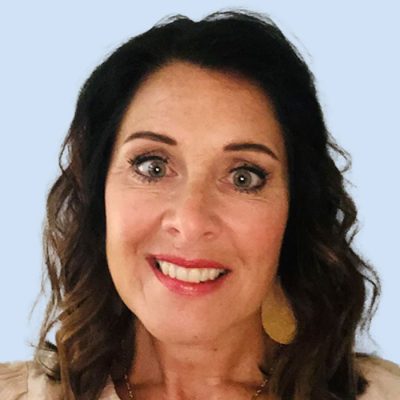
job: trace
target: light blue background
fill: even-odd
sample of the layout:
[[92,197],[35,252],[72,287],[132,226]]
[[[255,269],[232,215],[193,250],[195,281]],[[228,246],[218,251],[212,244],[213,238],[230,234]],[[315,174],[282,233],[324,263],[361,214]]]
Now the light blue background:
[[61,143],[71,120],[79,88],[93,68],[121,42],[147,29],[167,14],[181,13],[196,19],[223,7],[240,6],[268,13],[300,49],[315,74],[329,129],[337,140],[353,156],[353,169],[346,177],[355,184],[350,189],[358,205],[361,230],[356,239],[356,246],[376,267],[382,277],[383,294],[379,311],[372,325],[372,336],[378,345],[364,339],[359,346],[364,350],[377,351],[384,357],[400,363],[399,284],[400,278],[398,254],[399,248],[399,131],[399,47],[400,31],[396,1],[253,1],[171,1],[159,2],[148,0],[144,2],[124,1],[31,1],[0,2],[0,43],[1,47],[0,80],[0,171],[1,185],[0,208],[1,277],[0,284],[0,309],[1,321],[0,361],[31,358],[32,352],[26,341],[35,339],[44,305],[42,301],[29,324],[28,313],[40,286],[41,258],[41,233],[46,194],[57,172],[57,158]]

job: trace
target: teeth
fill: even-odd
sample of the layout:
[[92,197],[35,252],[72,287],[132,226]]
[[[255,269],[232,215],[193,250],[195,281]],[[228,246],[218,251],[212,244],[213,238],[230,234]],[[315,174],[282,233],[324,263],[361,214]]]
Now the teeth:
[[204,282],[210,280],[214,280],[226,271],[224,269],[202,268],[184,268],[168,262],[162,261],[157,260],[163,274],[182,281],[195,283]]
[[158,263],[164,275],[168,275],[169,271],[169,264],[167,264],[163,262],[158,261]]

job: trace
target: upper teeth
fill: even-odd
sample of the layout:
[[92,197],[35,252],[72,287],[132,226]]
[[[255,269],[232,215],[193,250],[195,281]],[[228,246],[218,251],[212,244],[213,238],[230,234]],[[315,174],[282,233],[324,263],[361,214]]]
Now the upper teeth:
[[185,268],[165,261],[161,261],[157,260],[163,274],[182,281],[191,282],[197,283],[215,279],[225,271],[224,269],[204,268]]

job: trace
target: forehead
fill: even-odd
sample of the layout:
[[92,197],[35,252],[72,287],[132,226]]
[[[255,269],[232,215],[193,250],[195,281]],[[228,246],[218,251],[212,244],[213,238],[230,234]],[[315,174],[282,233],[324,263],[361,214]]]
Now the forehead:
[[263,90],[249,80],[234,74],[209,69],[185,62],[174,62],[161,68],[152,74],[142,83],[132,99],[122,122],[118,140],[122,140],[136,130],[151,130],[177,137],[183,140],[196,138],[200,139],[211,132],[213,137],[219,137],[223,141],[227,139],[267,140],[276,146],[278,152],[284,152],[281,128],[276,118],[272,104]]

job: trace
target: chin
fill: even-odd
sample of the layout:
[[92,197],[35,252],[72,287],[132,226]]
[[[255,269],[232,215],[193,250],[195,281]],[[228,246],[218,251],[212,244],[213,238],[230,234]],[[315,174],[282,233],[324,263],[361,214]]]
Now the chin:
[[162,323],[158,322],[152,323],[149,321],[142,321],[142,324],[147,331],[155,338],[160,341],[167,343],[186,344],[184,343],[191,344],[212,341],[216,339],[223,334],[224,330],[223,326],[215,326],[211,330],[212,323],[206,323],[204,318],[203,322],[195,321],[182,320],[177,318],[176,319],[171,316],[171,319]]

